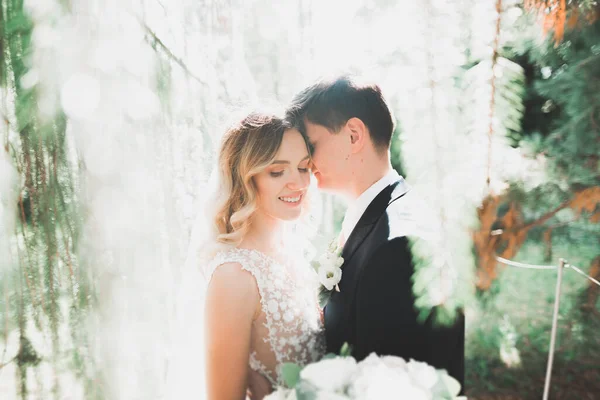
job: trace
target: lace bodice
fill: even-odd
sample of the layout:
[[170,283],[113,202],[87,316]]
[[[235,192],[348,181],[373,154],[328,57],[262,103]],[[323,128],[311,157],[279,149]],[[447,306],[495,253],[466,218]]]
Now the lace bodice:
[[291,362],[302,365],[318,360],[324,354],[325,346],[323,330],[317,298],[318,281],[316,275],[309,265],[291,261],[281,263],[258,251],[246,249],[231,249],[217,254],[210,264],[210,274],[221,265],[232,262],[239,263],[243,269],[248,271],[255,277],[261,300],[261,313],[253,324],[251,338],[251,352],[249,362],[250,367],[264,376],[275,386],[283,384],[281,369],[283,363]]

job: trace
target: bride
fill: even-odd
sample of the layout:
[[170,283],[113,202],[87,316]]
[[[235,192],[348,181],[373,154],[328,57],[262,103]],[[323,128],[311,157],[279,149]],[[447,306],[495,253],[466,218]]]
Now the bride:
[[277,117],[252,113],[226,133],[221,143],[218,164],[221,185],[220,192],[221,198],[215,205],[213,220],[216,230],[214,240],[220,247],[208,264],[209,283],[206,294],[205,317],[206,392],[209,399],[221,400],[250,398],[261,399],[282,383],[281,367],[286,361],[303,365],[317,360],[324,354],[324,341],[322,319],[316,296],[318,281],[314,272],[292,246],[295,242],[288,230],[289,222],[300,218],[305,208],[307,191],[310,181],[310,157],[307,144],[302,135]]

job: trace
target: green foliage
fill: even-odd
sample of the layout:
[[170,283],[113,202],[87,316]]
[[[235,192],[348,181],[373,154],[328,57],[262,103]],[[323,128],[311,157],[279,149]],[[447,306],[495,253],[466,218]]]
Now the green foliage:
[[350,357],[352,352],[352,346],[345,342],[342,346],[342,347],[340,351],[340,356],[343,357]]
[[[462,105],[466,110],[477,109],[478,105],[486,105],[481,110],[490,114],[489,118],[482,118],[482,114],[476,113],[469,114],[474,119],[468,122],[472,130],[471,133],[476,137],[480,135],[492,135],[496,137],[515,139],[521,131],[521,121],[524,111],[523,98],[525,81],[522,67],[508,59],[503,57],[499,57],[494,61],[482,60],[466,70],[462,82],[466,96],[466,103]],[[485,89],[491,84],[493,97]],[[490,84],[489,71],[493,71],[494,77]],[[477,121],[484,121],[484,125]]]
[[320,286],[318,293],[318,299],[320,308],[324,308],[327,303],[332,295],[332,291],[328,290],[323,286]]
[[300,381],[298,385],[295,388],[295,392],[297,400],[317,400],[317,391],[312,384],[306,381]]
[[284,382],[287,388],[294,388],[300,380],[300,373],[302,369],[299,365],[292,363],[284,363],[282,366],[282,374]]
[[552,177],[574,189],[600,184],[600,171],[598,163],[600,151],[600,80],[600,21],[579,30],[567,32],[563,41],[555,47],[553,41],[549,40],[542,46],[528,48],[527,56],[535,69],[535,80],[530,88],[531,94],[546,99],[541,108],[542,112],[549,114],[551,125],[545,129],[537,129],[533,126],[529,134],[533,136],[523,140],[537,153],[542,153],[547,157]]
[[[495,282],[491,290],[485,294],[486,300],[472,307],[469,311],[472,320],[467,326],[466,357],[466,384],[469,396],[478,397],[486,393],[517,394],[523,398],[537,397],[542,390],[548,353],[557,273],[551,270],[530,270],[506,267]],[[588,281],[580,275],[568,269],[564,271],[560,307],[557,344],[552,392],[556,397],[572,399],[583,398],[599,388],[594,381],[600,371],[591,371],[587,377],[580,374],[579,370],[600,357],[600,348],[595,332],[600,326],[600,319],[591,311],[582,314],[579,310],[579,294]],[[593,248],[555,240],[555,253],[570,260],[574,265],[587,266],[594,256]],[[519,366],[508,367],[501,358],[500,349],[507,336],[506,331],[514,331],[515,346],[523,363]],[[544,246],[532,240],[524,246],[517,259],[522,262],[544,264]],[[566,379],[578,382],[577,392],[568,393],[574,388]],[[508,330],[503,321],[508,318],[512,326]]]
[[[519,148],[531,157],[544,158],[549,176],[546,181],[534,184],[523,181],[511,183],[507,199],[519,205],[525,222],[534,221],[572,196],[575,190],[598,185],[597,157],[600,153],[598,128],[595,123],[598,106],[599,48],[600,30],[597,22],[591,26],[567,32],[565,40],[556,46],[552,36],[541,45],[524,34],[505,51],[505,55],[524,69],[524,111],[520,131],[510,131],[511,145]],[[479,293],[478,302],[470,311],[472,318],[467,334],[467,385],[469,397],[485,396],[490,393],[523,398],[538,397],[542,390],[548,351],[556,277],[556,271],[527,270],[504,267],[499,277],[486,292]],[[581,295],[589,283],[585,278],[567,269],[564,273],[560,310],[558,338],[551,396],[573,399],[583,398],[598,390],[596,372],[585,377],[579,372],[600,355],[600,349],[592,329],[598,329],[600,322],[593,310],[581,311]],[[556,264],[559,256],[588,271],[590,261],[597,256],[600,227],[588,220],[585,214],[580,218],[570,209],[565,209],[555,215],[543,225],[532,229],[524,246],[516,258],[523,262],[537,264]],[[510,367],[501,359],[500,349],[508,344],[519,350],[522,363],[519,367]],[[551,242],[545,243],[544,234],[551,227]]]
[[[81,222],[76,193],[76,179],[77,169],[68,159],[69,150],[66,138],[67,118],[61,111],[50,118],[41,118],[38,112],[39,84],[29,87],[22,86],[22,78],[31,71],[34,46],[31,39],[34,25],[21,0],[4,0],[0,6],[0,49],[2,53],[2,86],[14,96],[3,116],[14,135],[8,135],[7,139],[15,167],[19,174],[18,201],[13,207],[18,223],[11,249],[17,284],[6,284],[5,280],[13,280],[11,273],[0,276],[0,287],[9,289],[2,297],[13,299],[7,306],[15,316],[13,324],[3,315],[4,329],[18,329],[21,343],[17,357],[21,382],[21,395],[26,396],[26,376],[28,368],[37,366],[42,361],[51,363],[58,369],[65,354],[74,358],[82,367],[77,371],[84,375],[86,368],[81,363],[81,350],[86,344],[82,336],[83,316],[87,305],[88,287],[86,274],[78,274],[78,259],[76,250]],[[43,359],[35,343],[29,340],[31,330],[51,339],[51,356]],[[58,337],[60,325],[68,322],[76,345],[71,353],[62,348]],[[62,299],[71,304],[69,315],[62,315],[60,306]],[[56,396],[59,392],[59,386],[55,384],[53,391]],[[29,319],[33,319],[33,326],[28,324]]]
[[158,62],[157,71],[157,91],[164,113],[168,115],[171,113],[169,100],[170,98],[172,75],[172,66],[170,62],[159,55],[157,55],[157,64]]
[[26,336],[21,336],[20,341],[20,348],[19,352],[17,356],[17,363],[21,366],[26,368],[29,367],[35,367],[40,363],[41,359],[37,353],[29,340]]

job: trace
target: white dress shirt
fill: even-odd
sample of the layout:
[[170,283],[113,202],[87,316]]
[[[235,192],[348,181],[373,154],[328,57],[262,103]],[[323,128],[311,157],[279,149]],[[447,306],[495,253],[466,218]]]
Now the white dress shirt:
[[340,239],[340,245],[343,245],[350,235],[356,226],[356,225],[370,204],[377,196],[381,192],[387,187],[400,179],[400,175],[392,168],[387,174],[368,188],[354,201],[348,205],[342,225]]

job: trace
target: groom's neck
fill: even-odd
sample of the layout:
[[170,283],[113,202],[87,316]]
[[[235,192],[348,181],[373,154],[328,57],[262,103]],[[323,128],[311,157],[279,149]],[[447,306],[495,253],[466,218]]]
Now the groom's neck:
[[351,200],[353,201],[359,198],[366,190],[392,170],[392,168],[389,155],[382,156],[378,154],[373,154],[357,158],[353,163],[352,174],[348,186],[348,194]]

